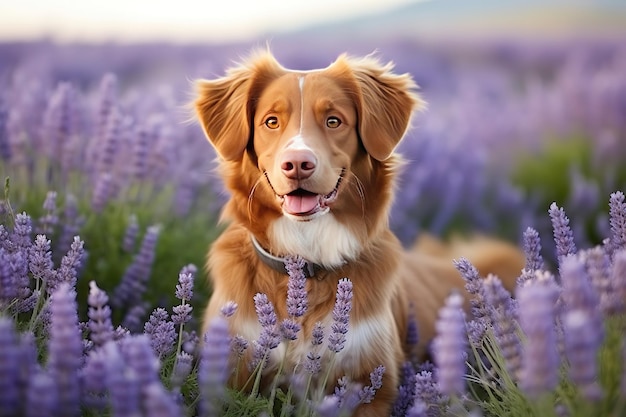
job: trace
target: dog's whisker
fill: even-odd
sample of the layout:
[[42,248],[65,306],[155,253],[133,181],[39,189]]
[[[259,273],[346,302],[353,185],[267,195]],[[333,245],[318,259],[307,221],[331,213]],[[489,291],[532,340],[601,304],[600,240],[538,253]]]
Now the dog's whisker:
[[263,173],[256,181],[249,193],[248,198],[247,205],[247,209],[248,217],[249,221],[252,221],[253,216],[252,215],[252,211],[254,194],[257,188],[262,181],[264,177]]
[[354,182],[350,181],[351,185],[353,183],[360,200],[361,204],[362,217],[364,218],[365,216],[365,197],[364,186],[361,180],[355,175],[357,174],[352,173],[351,177],[349,178],[354,179]]

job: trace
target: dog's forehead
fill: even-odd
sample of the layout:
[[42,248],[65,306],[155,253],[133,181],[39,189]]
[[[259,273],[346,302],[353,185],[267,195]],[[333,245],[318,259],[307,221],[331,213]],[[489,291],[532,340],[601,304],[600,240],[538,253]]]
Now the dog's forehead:
[[290,70],[274,80],[265,88],[261,92],[261,102],[268,101],[273,102],[277,102],[306,99],[310,97],[315,98],[323,96],[332,101],[343,101],[343,99],[350,99],[350,95],[346,94],[346,89],[342,87],[342,79],[324,69],[306,71]]

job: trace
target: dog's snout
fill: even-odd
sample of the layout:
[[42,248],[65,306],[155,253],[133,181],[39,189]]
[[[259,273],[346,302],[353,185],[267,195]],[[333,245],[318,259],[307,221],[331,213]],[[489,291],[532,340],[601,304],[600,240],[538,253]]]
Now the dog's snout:
[[305,179],[310,177],[314,172],[317,165],[317,161],[315,156],[310,150],[289,150],[284,152],[281,158],[281,170],[285,176],[291,179]]

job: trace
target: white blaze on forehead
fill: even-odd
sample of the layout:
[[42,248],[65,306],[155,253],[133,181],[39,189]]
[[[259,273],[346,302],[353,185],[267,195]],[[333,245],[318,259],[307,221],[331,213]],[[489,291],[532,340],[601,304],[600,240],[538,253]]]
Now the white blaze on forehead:
[[310,150],[311,148],[306,144],[303,133],[304,121],[304,89],[305,75],[299,75],[298,80],[300,96],[300,107],[299,130],[297,135],[292,138],[287,144],[286,149],[297,149]]

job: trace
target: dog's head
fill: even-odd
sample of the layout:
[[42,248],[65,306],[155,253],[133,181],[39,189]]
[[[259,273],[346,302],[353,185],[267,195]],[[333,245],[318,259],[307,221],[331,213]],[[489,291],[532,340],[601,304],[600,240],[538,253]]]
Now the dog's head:
[[[351,249],[344,248],[342,258],[355,257],[365,239],[386,224],[387,211],[391,198],[394,161],[393,152],[407,130],[413,111],[423,104],[415,92],[416,87],[410,76],[392,74],[392,64],[382,65],[373,58],[354,59],[343,55],[325,69],[309,71],[293,71],[285,69],[268,52],[254,56],[246,63],[229,71],[225,77],[214,80],[202,80],[198,82],[199,95],[195,103],[196,112],[206,135],[220,156],[224,178],[233,196],[225,211],[226,215],[243,223],[267,247],[278,252],[299,254],[310,259],[316,255],[300,252],[310,250],[313,243],[287,244],[283,242],[314,240],[326,234],[329,242],[342,233],[343,246],[355,246]],[[335,264],[341,260],[317,259],[327,264]],[[326,245],[324,241],[318,240],[315,245]]]

